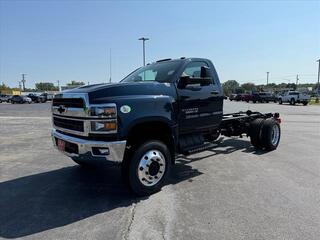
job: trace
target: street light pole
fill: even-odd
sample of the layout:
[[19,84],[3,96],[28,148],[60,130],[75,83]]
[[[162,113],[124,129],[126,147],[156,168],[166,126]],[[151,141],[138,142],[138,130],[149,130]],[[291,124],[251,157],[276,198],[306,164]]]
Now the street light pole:
[[319,63],[318,68],[318,84],[317,82],[318,86],[317,84],[318,88],[317,87],[318,91],[319,93],[319,88],[320,88],[319,84],[320,78],[320,59],[318,59],[317,62]]
[[269,76],[269,72],[265,72],[267,73],[267,86],[268,84]]
[[137,40],[142,40],[143,44],[143,66],[145,66],[145,41],[149,40],[149,38],[142,37]]

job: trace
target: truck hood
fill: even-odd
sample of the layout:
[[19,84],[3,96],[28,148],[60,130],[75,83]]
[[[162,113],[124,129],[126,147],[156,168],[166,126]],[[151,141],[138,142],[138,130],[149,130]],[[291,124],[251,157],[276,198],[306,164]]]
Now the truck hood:
[[163,95],[170,96],[174,97],[176,93],[173,84],[169,83],[149,82],[132,82],[130,83],[125,83],[103,84],[98,84],[85,86],[70,90],[64,92],[69,93],[87,93],[89,97],[89,102],[92,104],[97,104],[111,102],[119,98],[140,98],[144,96],[151,96],[149,95],[156,96]]

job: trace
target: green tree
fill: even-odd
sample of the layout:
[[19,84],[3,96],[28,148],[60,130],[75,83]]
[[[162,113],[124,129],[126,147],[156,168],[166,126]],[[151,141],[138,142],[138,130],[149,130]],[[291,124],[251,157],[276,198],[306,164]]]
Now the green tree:
[[85,83],[81,81],[76,81],[72,80],[71,83],[68,83],[67,86],[81,86],[85,85]]
[[229,80],[227,81],[222,84],[223,90],[225,95],[230,95],[230,94],[235,92],[239,87],[239,83],[235,80]]
[[0,90],[10,90],[10,87],[6,85],[3,83],[0,85]]
[[247,82],[249,83],[245,83],[241,85],[241,89],[242,88],[246,91],[253,91],[257,88],[256,87],[254,83]]
[[40,91],[57,91],[58,89],[59,88],[53,85],[55,84],[48,82],[39,82],[41,83],[36,83],[35,85],[37,90]]

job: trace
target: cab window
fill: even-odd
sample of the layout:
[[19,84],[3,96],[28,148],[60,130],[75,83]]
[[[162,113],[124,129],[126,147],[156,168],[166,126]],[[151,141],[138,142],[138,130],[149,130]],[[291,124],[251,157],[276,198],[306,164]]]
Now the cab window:
[[[208,67],[208,65],[204,62],[190,62],[186,67],[181,76],[188,76],[192,79],[193,78],[200,78],[201,68],[202,67]],[[210,73],[210,71],[206,71],[206,75],[203,77],[207,78],[211,78],[212,77]]]

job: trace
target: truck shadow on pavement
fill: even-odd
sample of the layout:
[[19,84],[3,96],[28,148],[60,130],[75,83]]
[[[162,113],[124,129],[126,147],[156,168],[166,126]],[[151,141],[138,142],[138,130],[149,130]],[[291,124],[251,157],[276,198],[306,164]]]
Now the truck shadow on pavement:
[[[87,168],[76,166],[72,166],[50,171],[27,176],[0,183],[0,238],[15,238],[27,236],[48,230],[61,227],[101,213],[105,213],[114,209],[129,206],[146,198],[137,198],[122,181],[120,167],[116,165],[104,164],[98,164],[100,165]],[[198,174],[198,170],[192,170],[192,167],[183,164],[179,164],[179,170],[183,172],[188,172],[188,179]],[[184,180],[185,179],[180,177],[174,178],[173,176],[171,185]]]
[[[121,179],[121,171],[119,166],[101,165],[97,167],[85,168],[78,166],[72,166],[50,171],[27,176],[0,183],[0,237],[9,238],[13,238],[22,237],[67,225],[81,220],[97,214],[104,213],[117,208],[129,206],[146,198],[138,198],[132,193],[128,189]],[[176,165],[173,167],[170,179],[169,184],[176,184],[182,181],[189,180],[203,173],[194,168],[188,163],[219,154],[229,154],[237,150],[252,151],[244,140],[228,139],[219,144],[219,150],[214,148],[207,151],[204,157],[192,157],[178,156]],[[224,145],[231,148],[221,149]]]

